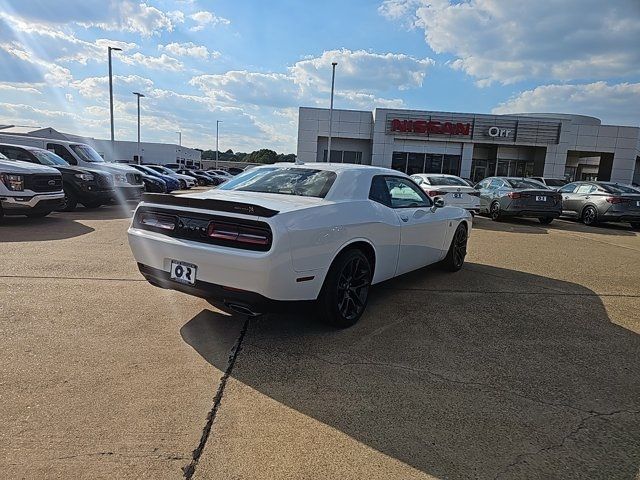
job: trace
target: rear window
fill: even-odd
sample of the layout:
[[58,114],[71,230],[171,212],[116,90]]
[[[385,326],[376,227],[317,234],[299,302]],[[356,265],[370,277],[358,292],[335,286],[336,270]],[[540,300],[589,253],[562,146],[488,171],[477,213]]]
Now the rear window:
[[602,184],[599,186],[609,193],[635,194],[640,193],[636,189],[624,185],[612,184]]
[[428,176],[429,180],[432,186],[468,186],[468,184],[463,180],[459,178],[454,177],[440,176]]
[[544,185],[536,181],[532,180],[520,179],[506,179],[506,181],[512,188],[519,189],[549,189]]
[[559,179],[545,179],[545,181],[546,185],[555,187],[564,186],[567,182],[563,180]]
[[324,198],[337,178],[335,172],[324,170],[319,170],[304,168],[275,168],[273,169],[256,169],[242,174],[220,186],[219,190],[231,190],[244,191]]

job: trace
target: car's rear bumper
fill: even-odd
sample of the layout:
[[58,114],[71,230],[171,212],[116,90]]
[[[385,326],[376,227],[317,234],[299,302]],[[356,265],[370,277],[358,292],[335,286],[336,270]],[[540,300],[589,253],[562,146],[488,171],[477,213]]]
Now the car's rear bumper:
[[599,216],[598,220],[608,222],[634,222],[632,223],[640,222],[640,214],[606,214]]
[[268,298],[258,293],[224,286],[196,279],[195,285],[188,285],[171,280],[169,273],[143,264],[138,263],[139,270],[148,282],[157,287],[179,291],[197,297],[203,298],[239,313],[250,315],[285,311],[295,307],[310,305],[312,301],[285,301]]
[[[172,260],[190,263],[197,267],[196,281],[204,285],[208,284],[255,293],[266,298],[282,301],[316,300],[326,273],[325,269],[297,272],[293,268],[290,250],[284,247],[280,249],[273,247],[269,252],[252,251],[209,244],[167,236],[159,233],[132,227],[128,231],[129,243],[135,259],[138,263],[162,272],[168,277]],[[197,293],[192,293],[197,296],[204,296]]]

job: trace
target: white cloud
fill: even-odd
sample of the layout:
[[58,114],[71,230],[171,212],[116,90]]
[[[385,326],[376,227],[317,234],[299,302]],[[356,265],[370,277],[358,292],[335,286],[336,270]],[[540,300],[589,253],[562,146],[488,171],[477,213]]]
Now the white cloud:
[[40,71],[44,80],[50,84],[56,86],[66,86],[73,78],[70,70],[54,63],[39,58],[18,42],[17,41],[0,43],[0,49],[16,59],[31,65]]
[[[86,98],[97,99],[102,99],[106,100],[108,96],[108,76],[101,76],[99,77],[88,77],[84,79],[72,82],[71,87],[76,90],[82,96]],[[138,90],[147,91],[153,88],[154,84],[152,80],[136,75],[129,75],[125,76],[119,75],[113,75],[114,90],[120,85],[126,85]]]
[[464,2],[441,0],[388,0],[378,9],[382,14],[393,19],[409,17],[413,25],[424,30],[427,43],[434,52],[454,56],[451,66],[477,78],[480,86],[496,82],[507,84],[531,78],[542,78],[564,80],[587,79],[601,79],[640,75],[640,20],[640,5],[637,0],[619,0],[615,2],[603,2],[599,0],[550,0],[542,2],[526,0],[471,0]]
[[200,11],[193,14],[189,15],[189,18],[193,20],[197,24],[189,29],[194,32],[203,30],[207,25],[214,25],[214,26],[219,24],[226,25],[230,24],[229,20],[223,17],[220,17],[211,12],[207,11]]
[[640,125],[640,83],[623,83],[611,85],[604,82],[594,82],[596,83],[573,85],[546,85],[522,92],[493,109],[493,113],[499,114],[516,113],[528,113],[567,112],[595,116],[602,119],[604,123],[624,124],[636,126]]
[[176,42],[165,45],[158,45],[158,49],[162,51],[166,51],[178,57],[192,57],[201,59],[216,58],[220,57],[220,52],[216,51],[210,52],[206,46],[201,45],[197,45],[191,42],[181,43],[174,43]]
[[13,82],[0,82],[0,91],[15,93],[21,93],[40,94],[42,93],[40,89],[42,86],[42,84],[13,83]]
[[91,21],[77,22],[78,24],[88,28],[93,27],[113,31],[124,31],[138,33],[144,36],[150,36],[158,34],[162,31],[172,31],[174,27],[172,19],[180,21],[180,16],[173,12],[169,14],[145,3],[140,3],[128,0],[120,0],[110,4],[112,11],[109,19],[101,21]]
[[122,56],[121,59],[123,63],[131,65],[141,65],[147,68],[152,69],[177,72],[184,69],[184,65],[178,60],[163,53],[159,57],[145,55],[139,52],[133,54],[128,56]]

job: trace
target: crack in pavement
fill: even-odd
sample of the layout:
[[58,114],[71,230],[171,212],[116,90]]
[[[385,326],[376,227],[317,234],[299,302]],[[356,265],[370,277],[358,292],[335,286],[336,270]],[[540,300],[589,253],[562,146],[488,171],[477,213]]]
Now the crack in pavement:
[[182,468],[185,479],[189,480],[193,477],[196,467],[211,433],[212,427],[221,403],[227,381],[230,377],[239,353],[242,347],[242,343],[252,317],[247,317],[236,341],[229,354],[227,366],[221,379],[216,393],[213,400],[213,404],[211,409],[207,415],[206,420],[198,446],[192,451],[192,458],[190,462]]
[[510,470],[520,464],[528,458],[534,457],[551,450],[564,447],[566,442],[576,436],[579,432],[587,427],[586,423],[594,418],[598,418],[618,415],[623,414],[628,414],[635,415],[640,414],[640,411],[619,410],[614,412],[604,413],[593,412],[581,419],[581,420],[575,428],[562,437],[561,441],[535,451],[527,452],[517,455],[513,461],[505,466],[504,468],[495,475],[494,480],[498,480],[501,476],[506,474]]

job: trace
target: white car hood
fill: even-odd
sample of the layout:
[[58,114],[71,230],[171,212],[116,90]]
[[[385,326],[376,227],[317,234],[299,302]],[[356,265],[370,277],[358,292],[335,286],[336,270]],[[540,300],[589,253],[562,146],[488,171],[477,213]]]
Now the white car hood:
[[0,172],[6,173],[25,174],[35,174],[39,173],[48,174],[59,174],[60,172],[55,168],[23,161],[5,160],[0,160]]
[[329,202],[321,198],[313,197],[307,197],[291,195],[241,191],[221,190],[213,189],[208,191],[182,195],[181,197],[201,199],[212,199],[256,205],[277,211],[283,213],[324,204]]

